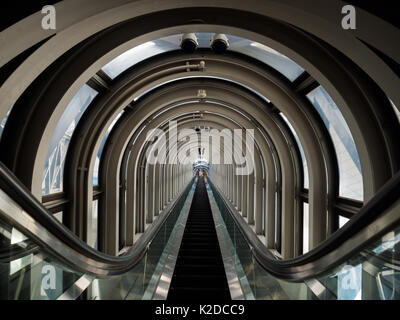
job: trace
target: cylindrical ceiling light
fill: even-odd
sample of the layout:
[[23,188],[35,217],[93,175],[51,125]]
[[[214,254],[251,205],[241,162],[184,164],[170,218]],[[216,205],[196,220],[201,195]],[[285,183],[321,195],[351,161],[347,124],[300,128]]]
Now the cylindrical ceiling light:
[[182,35],[180,46],[183,51],[187,53],[192,53],[197,49],[198,45],[198,41],[196,35],[193,33],[187,33]]
[[211,40],[211,48],[212,48],[214,52],[219,53],[225,52],[228,48],[229,47],[229,43],[228,39],[225,34],[214,34],[214,35]]

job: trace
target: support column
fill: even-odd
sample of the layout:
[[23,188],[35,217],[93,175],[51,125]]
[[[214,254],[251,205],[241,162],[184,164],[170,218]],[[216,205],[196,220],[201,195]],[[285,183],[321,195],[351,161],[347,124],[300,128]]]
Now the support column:
[[233,193],[232,202],[235,207],[236,207],[237,203],[237,177],[235,173],[235,168],[233,168]]
[[147,187],[148,191],[147,196],[147,206],[146,210],[148,218],[148,223],[152,223],[153,222],[154,214],[154,192],[155,184],[154,165],[149,165],[148,168],[146,176],[147,176]]
[[266,202],[265,207],[265,226],[264,226],[266,241],[265,245],[269,248],[275,248],[275,195],[276,183],[275,179],[268,179],[268,176],[265,183],[266,186],[265,195]]
[[237,206],[237,210],[240,212],[242,212],[242,189],[243,177],[242,175],[238,175],[237,177],[238,181],[238,189]]
[[160,208],[160,166],[157,162],[154,167],[154,176],[155,174],[154,183],[154,216],[156,216],[159,214]]
[[224,167],[225,171],[224,169],[225,178],[224,176],[225,184],[225,188],[224,193],[225,191],[225,196],[229,195],[228,194],[228,189],[229,185],[228,178],[228,165],[225,165]]
[[257,172],[256,175],[257,175],[256,180],[255,190],[256,194],[255,199],[255,228],[256,234],[262,234],[262,220],[263,210],[262,205],[263,185],[263,180],[261,175],[262,174]]
[[167,181],[167,166],[165,163],[162,167],[162,184],[161,182],[162,190],[162,205],[161,210],[163,210],[167,202],[167,186],[168,188]]
[[254,182],[254,171],[253,173],[249,175],[249,179],[248,192],[249,196],[248,201],[248,223],[250,224],[254,224],[254,191],[255,187]]
[[229,188],[229,198],[232,203],[233,203],[234,189],[234,175],[233,177],[234,171],[234,167],[232,163],[230,166],[229,164],[230,169],[229,176],[230,183]]
[[170,164],[168,165],[167,166],[167,173],[168,181],[167,179],[168,184],[167,201],[167,203],[170,203],[172,196],[172,188],[173,182],[172,184],[173,179],[172,174],[172,165]]
[[247,175],[245,176],[243,176],[243,181],[242,200],[242,215],[243,217],[247,217],[248,213],[248,184],[249,176]]

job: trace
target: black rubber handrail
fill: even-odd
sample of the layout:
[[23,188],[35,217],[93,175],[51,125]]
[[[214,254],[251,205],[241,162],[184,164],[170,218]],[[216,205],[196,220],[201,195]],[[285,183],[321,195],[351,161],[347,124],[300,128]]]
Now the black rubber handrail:
[[[51,235],[57,238],[65,247],[65,255],[54,249],[52,244],[43,242],[40,237],[23,226],[18,225],[22,232],[36,242],[49,253],[72,269],[97,276],[104,275],[108,275],[121,274],[133,268],[141,259],[147,250],[149,245],[152,241],[178,202],[187,192],[192,185],[193,179],[176,200],[170,206],[167,212],[161,216],[152,224],[149,227],[136,243],[130,248],[126,254],[119,256],[112,256],[101,252],[91,247],[75,235],[64,225],[57,220],[33,195],[1,161],[0,163],[0,188]],[[72,261],[65,256],[71,257],[71,254],[78,259]],[[10,221],[10,218],[6,218],[7,222],[15,225],[15,221]]]
[[[248,243],[255,258],[264,269],[279,278],[291,281],[303,281],[327,273],[336,267],[353,257],[388,232],[393,230],[400,225],[400,172],[398,172],[377,192],[375,196],[364,205],[355,216],[350,219],[345,225],[334,233],[327,239],[305,254],[291,259],[279,260],[266,247],[242,217],[238,215],[236,210],[230,202],[210,180],[210,184],[214,191],[218,192],[233,219]],[[390,215],[385,215],[385,212],[395,204],[397,209]]]

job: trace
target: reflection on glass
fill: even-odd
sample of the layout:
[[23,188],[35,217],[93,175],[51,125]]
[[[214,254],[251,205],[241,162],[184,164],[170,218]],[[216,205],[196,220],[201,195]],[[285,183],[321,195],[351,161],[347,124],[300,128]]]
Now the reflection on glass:
[[309,204],[305,202],[303,202],[303,254],[307,253],[309,250]]
[[11,108],[6,115],[2,120],[0,123],[0,140],[7,120],[11,110]]
[[[158,54],[180,49],[180,40],[183,34],[176,34],[147,42],[130,49],[114,59],[102,68],[105,73],[113,79],[127,69],[135,64]],[[292,60],[271,48],[253,41],[232,35],[226,35],[230,45],[229,50],[245,54],[251,57],[269,65],[281,73],[293,82],[304,70]],[[196,33],[198,40],[199,48],[209,48],[213,33]]]
[[337,296],[337,300],[361,300],[362,286],[362,264],[355,265],[357,266],[346,265],[336,274],[338,283]]
[[229,35],[228,37],[230,45],[229,50],[230,50],[245,54],[262,62],[272,67],[287,77],[291,81],[293,81],[305,70],[302,68],[293,61],[279,52],[269,47],[259,43],[255,42],[239,37]]
[[372,250],[376,254],[380,254],[386,251],[389,251],[395,254],[396,246],[400,241],[400,233],[398,232],[390,232],[382,238],[382,240],[377,247]]
[[[22,269],[24,268],[32,262],[33,255],[31,254],[30,254],[25,256],[18,259],[12,260],[10,263],[10,276]],[[11,245],[13,245],[17,244],[22,247],[26,247],[27,245],[24,241],[28,239],[24,235],[15,228],[12,228],[11,237]]]
[[399,227],[393,231],[391,231],[374,243],[370,245],[341,265],[325,275],[317,278],[337,299],[348,300],[400,300],[400,257],[399,252],[400,236]]
[[[381,299],[386,300],[400,300],[400,228],[398,227],[373,243],[364,247],[361,251],[357,252],[349,259],[337,267],[328,271],[324,275],[297,282],[289,282],[275,277],[263,268],[253,256],[253,252],[237,225],[223,199],[214,186],[209,180],[215,201],[218,207],[244,273],[254,299],[270,299],[274,300],[281,299],[298,299],[361,300]],[[242,277],[238,273],[243,289],[245,288]],[[308,210],[308,205],[304,208],[305,214]]]
[[339,195],[348,198],[359,200],[363,201],[363,181],[361,171],[360,159],[352,136],[347,124],[344,119],[340,111],[334,102],[325,90],[321,86],[311,91],[307,96],[317,110],[324,122],[331,136],[335,148],[339,169]]
[[304,150],[301,143],[295,130],[289,121],[283,113],[280,113],[281,116],[288,125],[291,131],[294,136],[300,151],[300,153],[303,165],[303,173],[304,177],[303,178],[304,182],[303,187],[306,189],[310,188],[309,187],[309,176],[307,163],[305,155]]
[[57,125],[52,138],[47,155],[44,169],[42,187],[42,194],[48,194],[63,191],[63,172],[65,159],[68,146],[74,130],[79,120],[86,109],[98,92],[85,84],[74,97],[68,105]]
[[135,64],[158,54],[170,51],[179,49],[180,39],[181,35],[173,35],[170,36],[147,42],[137,46],[125,52],[114,59],[103,67],[102,69],[112,80],[121,73],[127,69]]
[[225,225],[227,231],[227,235],[231,240],[227,242],[232,244],[232,254],[235,260],[235,267],[242,289],[247,300],[286,300],[290,299],[295,300],[314,299],[315,297],[305,283],[293,283],[276,278],[264,270],[254,257],[251,249],[245,238],[230,213],[221,196],[216,189],[213,184],[209,181],[213,194],[212,201],[215,201],[218,207],[221,218],[221,222]]
[[[11,300],[15,299],[32,300],[56,300],[75,283],[77,290],[81,286],[76,282],[84,275],[80,272],[74,271],[48,253],[48,249],[41,244],[37,244],[17,229],[9,225],[0,215],[0,277],[0,300]],[[183,208],[190,208],[192,196],[194,192],[193,178],[174,206],[163,224],[150,244],[148,249],[138,263],[130,270],[123,274],[112,276],[104,276],[94,279],[88,275],[89,286],[84,293],[88,299],[142,299],[146,297],[151,299],[161,274],[179,223],[182,216]],[[96,212],[97,200],[93,202],[93,211]],[[12,203],[18,210],[22,210],[16,204]]]
[[124,110],[118,114],[109,127],[106,133],[103,138],[98,151],[95,162],[93,177],[93,186],[95,186],[99,185],[98,178],[99,168],[100,160],[104,146],[107,140],[109,134],[114,126],[118,120],[122,115],[124,112]]
[[391,99],[389,99],[390,102],[394,110],[396,115],[400,122],[400,113],[399,109],[395,106]]
[[92,203],[92,213],[91,219],[88,219],[88,244],[92,247],[97,249],[98,247],[98,200],[93,200]]
[[67,268],[62,266],[62,263],[50,255],[16,228],[11,226],[0,218],[0,250],[2,254],[0,258],[0,300],[55,300],[78,279],[82,274],[78,272],[72,272]]
[[145,300],[152,299],[159,280],[162,274],[163,268],[172,245],[172,241],[175,236],[182,215],[183,209],[188,207],[192,203],[188,200],[194,192],[193,179],[186,188],[182,195],[174,206],[172,211],[149,246],[148,250],[138,264],[125,274],[95,279],[87,289],[88,298],[92,300]]

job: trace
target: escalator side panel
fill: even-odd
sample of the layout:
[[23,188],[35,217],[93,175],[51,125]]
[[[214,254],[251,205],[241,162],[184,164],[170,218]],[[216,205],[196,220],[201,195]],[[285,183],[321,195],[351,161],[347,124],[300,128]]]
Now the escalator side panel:
[[169,293],[167,299],[171,301],[185,301],[212,300],[225,301],[230,300],[230,294],[224,268],[214,223],[203,177],[200,176],[196,189],[182,241]]

